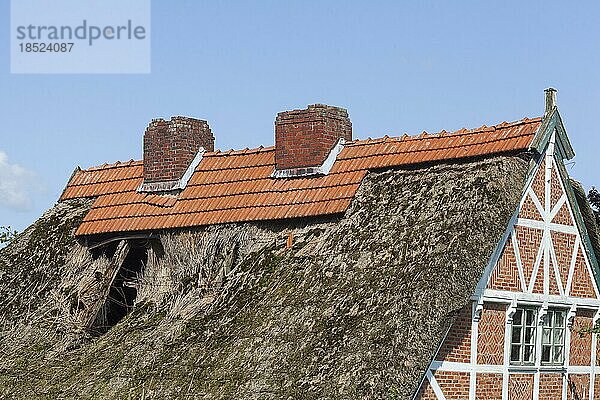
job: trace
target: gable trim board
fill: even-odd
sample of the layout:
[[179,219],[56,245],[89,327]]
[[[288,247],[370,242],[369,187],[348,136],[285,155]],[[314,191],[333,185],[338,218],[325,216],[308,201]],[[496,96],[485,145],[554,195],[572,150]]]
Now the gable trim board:
[[[476,400],[478,374],[497,374],[502,376],[502,400],[508,400],[510,396],[509,380],[512,373],[524,373],[533,375],[532,399],[539,400],[540,379],[549,373],[562,374],[568,377],[573,374],[584,374],[589,377],[588,393],[589,399],[593,399],[597,372],[596,365],[597,336],[592,334],[590,353],[590,365],[570,365],[571,341],[571,330],[565,327],[564,367],[545,366],[541,364],[541,356],[536,357],[535,366],[514,366],[509,363],[511,339],[511,314],[517,305],[534,305],[540,307],[540,322],[545,309],[555,306],[569,309],[569,327],[578,311],[592,310],[594,325],[600,318],[600,294],[598,289],[597,262],[562,160],[572,158],[574,154],[556,107],[542,123],[532,145],[540,155],[532,161],[522,198],[492,256],[471,298],[471,305],[473,309],[470,331],[471,350],[469,363],[441,360],[437,359],[438,349],[426,373],[425,380],[441,391],[435,380],[436,371],[468,373],[470,377],[469,390],[469,399]],[[506,304],[506,316],[504,328],[504,361],[502,365],[477,364],[479,321],[485,304]],[[500,266],[500,259],[508,251],[512,251],[518,276],[517,291],[497,290],[488,287],[493,273]],[[520,244],[517,235],[517,226],[542,231],[542,237],[535,255],[532,273],[525,276]],[[575,242],[569,258],[567,282],[562,280],[557,253],[557,244],[553,240],[552,232],[574,236]],[[593,293],[593,297],[582,297],[572,293],[576,268],[581,268],[580,255]],[[524,206],[531,199],[542,221],[520,217]],[[571,225],[553,222],[563,207],[567,208]],[[543,200],[534,190],[533,185],[540,175],[544,177]],[[536,334],[536,354],[540,354],[542,346],[542,334]],[[542,293],[535,293],[539,272],[543,277]],[[566,400],[568,393],[567,377],[562,383],[562,398]],[[413,399],[418,399],[423,382],[415,392]],[[561,190],[558,199],[553,199],[557,187]],[[557,290],[557,294],[550,294],[551,285]],[[437,399],[446,398],[443,392]]]

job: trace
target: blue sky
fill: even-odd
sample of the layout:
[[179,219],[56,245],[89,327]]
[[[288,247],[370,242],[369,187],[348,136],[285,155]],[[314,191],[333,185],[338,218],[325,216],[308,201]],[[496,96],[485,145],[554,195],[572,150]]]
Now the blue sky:
[[142,75],[10,75],[9,44],[9,0],[0,0],[3,27],[0,52],[5,55],[0,67],[0,222],[22,230],[55,202],[76,165],[87,167],[107,162],[141,158],[142,133],[151,118],[186,115],[207,119],[216,137],[217,149],[254,147],[273,144],[273,122],[277,112],[320,102],[348,108],[357,138],[451,130],[537,116],[543,112],[543,89],[550,86],[558,88],[558,103],[577,155],[569,172],[587,186],[600,185],[599,146],[596,117],[600,110],[599,4],[595,2],[506,1],[502,2],[409,2],[383,1],[293,2],[263,1],[250,2],[152,1],[152,74]]

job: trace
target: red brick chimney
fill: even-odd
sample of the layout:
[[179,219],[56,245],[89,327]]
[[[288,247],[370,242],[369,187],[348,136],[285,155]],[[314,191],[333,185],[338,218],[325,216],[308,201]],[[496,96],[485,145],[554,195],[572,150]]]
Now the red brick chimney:
[[318,167],[322,165],[340,138],[348,141],[352,141],[352,125],[346,109],[320,104],[309,105],[306,109],[287,111],[278,113],[275,123],[275,159],[276,169],[275,176],[285,176],[304,175],[319,172]]
[[168,121],[161,119],[153,119],[144,133],[144,153],[143,157],[144,171],[144,180],[140,191],[167,191],[180,189],[186,185],[183,181],[184,175],[196,157],[201,147],[206,151],[214,151],[214,137],[207,122],[189,117],[175,116]]

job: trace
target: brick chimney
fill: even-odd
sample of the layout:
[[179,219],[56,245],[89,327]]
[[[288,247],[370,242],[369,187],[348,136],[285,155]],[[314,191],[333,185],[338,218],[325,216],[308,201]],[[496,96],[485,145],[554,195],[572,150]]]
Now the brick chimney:
[[214,151],[214,137],[207,122],[203,120],[180,116],[175,116],[168,121],[161,119],[153,119],[144,132],[143,159],[144,169],[143,173],[144,179],[139,191],[169,191],[183,188],[187,181],[184,176],[186,172],[195,159],[199,160],[198,153],[201,147],[206,151]]
[[275,161],[276,167],[275,176],[284,176],[305,175],[318,172],[318,167],[323,164],[335,146],[341,138],[347,141],[352,141],[352,125],[346,109],[320,104],[309,105],[306,109],[287,111],[278,113],[275,123]]

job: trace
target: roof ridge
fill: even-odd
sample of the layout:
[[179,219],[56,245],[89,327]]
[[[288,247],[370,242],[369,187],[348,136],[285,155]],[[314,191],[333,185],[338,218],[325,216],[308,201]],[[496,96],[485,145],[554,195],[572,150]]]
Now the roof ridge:
[[256,148],[248,148],[236,150],[235,149],[231,149],[224,151],[218,149],[214,151],[210,152],[205,152],[203,156],[204,157],[232,156],[253,154],[262,153],[276,150],[275,149],[275,146],[270,146],[264,147],[262,145]]
[[[396,142],[412,140],[427,140],[427,139],[467,135],[474,134],[508,128],[521,125],[536,123],[541,121],[543,117],[528,118],[526,117],[519,120],[508,122],[504,121],[490,126],[483,125],[479,127],[470,129],[464,128],[450,132],[444,130],[434,133],[429,133],[425,131],[419,134],[413,135],[404,134],[401,136],[388,136],[387,134],[382,137],[377,138],[357,139],[347,142],[347,145],[356,146],[386,142]],[[261,146],[251,149],[247,148],[238,150],[230,149],[225,151],[217,150],[210,152],[205,152],[203,157],[240,156],[274,151],[276,146],[269,146],[265,147]],[[132,160],[124,162],[117,161],[111,164],[105,163],[99,166],[95,166],[80,170],[83,172],[92,172],[133,166],[137,166],[143,164],[143,160]]]
[[458,130],[450,132],[444,130],[434,133],[429,133],[426,131],[413,135],[409,135],[405,133],[401,136],[394,136],[390,137],[386,134],[384,137],[378,138],[356,139],[348,143],[350,146],[356,146],[386,142],[398,142],[412,140],[419,140],[437,138],[447,138],[455,136],[459,136],[475,134],[510,128],[516,126],[541,122],[542,117],[528,118],[526,117],[520,120],[509,122],[504,121],[490,126],[483,125],[479,127],[468,129],[464,127]]
[[143,164],[143,160],[135,160],[131,159],[125,162],[118,161],[109,164],[107,163],[97,166],[93,166],[85,169],[81,169],[82,172],[93,172],[101,170],[105,170],[119,168],[135,166]]

